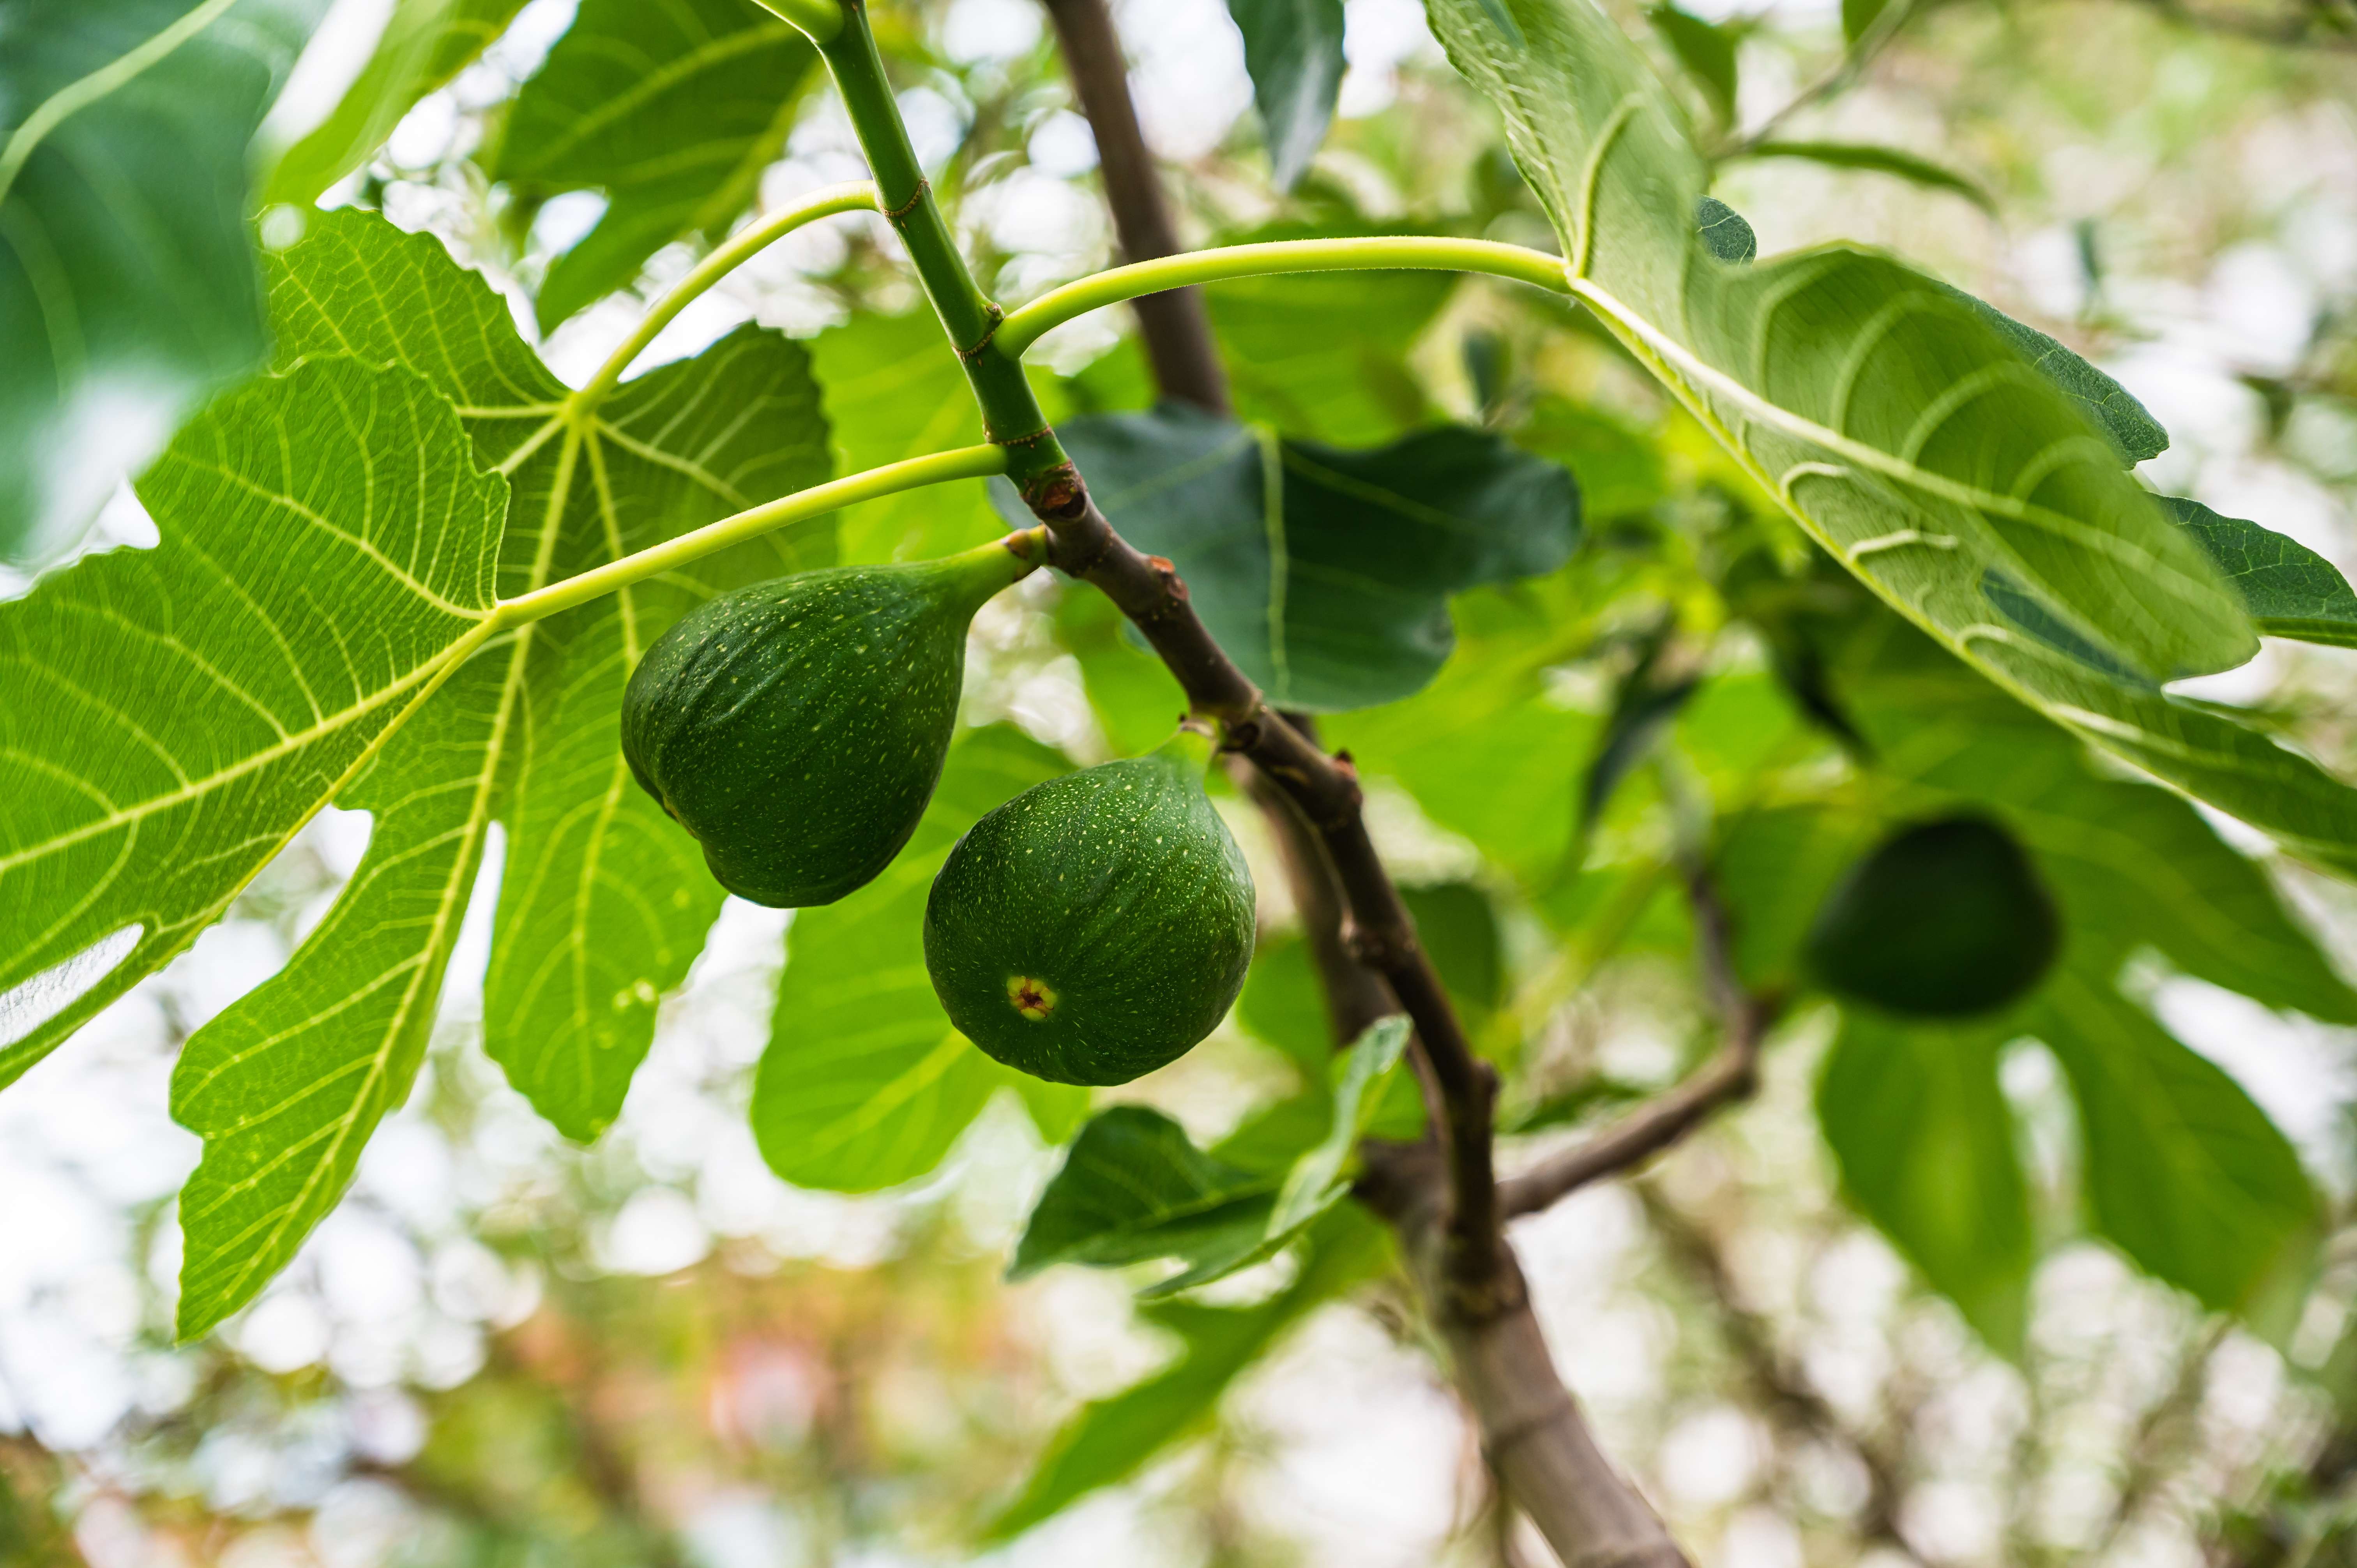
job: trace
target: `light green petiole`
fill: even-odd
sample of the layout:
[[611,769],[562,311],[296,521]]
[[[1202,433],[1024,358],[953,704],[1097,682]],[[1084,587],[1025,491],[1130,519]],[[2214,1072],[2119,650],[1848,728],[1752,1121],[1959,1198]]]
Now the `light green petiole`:
[[881,467],[788,495],[499,605],[490,618],[494,628],[516,626],[544,618],[781,527],[867,499],[949,480],[996,476],[1007,470],[1007,452],[997,446],[978,446],[952,450]]
[[866,180],[821,188],[793,205],[769,215],[729,238],[658,300],[633,333],[610,355],[593,378],[573,395],[576,405],[593,407],[610,392],[629,366],[684,307],[755,254],[785,235],[816,220],[848,211],[878,209],[875,186]]
[[1226,279],[1298,273],[1358,270],[1437,270],[1484,274],[1526,283],[1558,293],[1568,292],[1563,258],[1542,251],[1494,242],[1444,237],[1387,236],[1252,243],[1168,256],[1111,269],[1059,287],[1009,314],[992,339],[998,351],[1017,359],[1049,329],[1091,311],[1146,295]]

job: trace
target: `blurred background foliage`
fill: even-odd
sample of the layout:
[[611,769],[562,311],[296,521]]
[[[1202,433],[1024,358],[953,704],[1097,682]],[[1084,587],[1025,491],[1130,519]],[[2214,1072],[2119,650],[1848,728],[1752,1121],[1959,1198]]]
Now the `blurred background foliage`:
[[[1713,1047],[1677,868],[1710,858],[1738,914],[1746,981],[1788,1001],[1759,1098],[1637,1178],[1585,1192],[1515,1231],[1566,1379],[1699,1562],[1736,1564],[2357,1563],[2357,898],[2174,798],[2109,775],[1826,569],[1654,386],[1568,307],[1478,279],[1377,274],[1238,282],[1209,291],[1241,418],[1289,441],[1370,446],[1453,419],[1572,468],[1583,495],[1582,547],[1552,575],[1458,595],[1454,657],[1416,696],[1325,721],[1370,780],[1372,820],[1481,1046],[1507,1069],[1507,1169],[1694,1066]],[[814,1162],[781,1183],[747,1126],[784,951],[859,957],[852,922],[728,906],[610,1133],[586,1151],[561,1143],[479,1049],[483,929],[464,938],[425,1079],[371,1147],[353,1193],[263,1299],[200,1345],[170,1346],[174,1192],[197,1154],[164,1110],[172,1054],[187,1035],[283,962],[357,862],[366,821],[328,812],[199,945],[0,1100],[0,1562],[126,1568],[696,1564],[1531,1563],[1394,1283],[1349,1234],[1179,1304],[1134,1306],[1119,1277],[1060,1269],[1003,1283],[1014,1241],[1084,1105],[975,1071],[905,1168]],[[2147,478],[2357,563],[2357,20],[2342,5],[2055,0],[1802,1],[1735,12],[1620,8],[1680,86],[1765,252],[1839,236],[1885,245],[2064,339],[2122,377],[2175,437]],[[745,0],[342,2],[265,127],[264,244],[293,244],[315,195],[434,234],[504,291],[557,373],[577,383],[739,214],[864,172],[850,129],[794,34]],[[1553,245],[1484,109],[1438,59],[1414,0],[1350,0],[1337,120],[1304,166],[1297,103],[1254,98],[1244,39],[1213,0],[1122,7],[1140,107],[1190,242],[1417,230]],[[916,145],[986,283],[1011,303],[1111,261],[1090,141],[1031,0],[932,0],[877,14]],[[1960,808],[1999,817],[2028,844],[2069,920],[2065,962],[2020,1008],[1967,1028],[1898,1028],[1810,995],[1796,940],[1842,867],[1888,824]],[[686,355],[748,319],[807,339],[845,470],[977,438],[971,403],[879,220],[803,230],[690,307],[652,357]],[[966,718],[1083,763],[1158,744],[1181,702],[1098,596],[1037,577],[977,624]],[[1114,1097],[1160,1108],[1206,1146],[1321,1073],[1326,1030],[1265,830],[1228,800],[1263,887],[1264,947],[1238,1015],[1200,1051]],[[2254,665],[2180,689],[2252,711],[2343,774],[2357,773],[2348,653],[2273,641]],[[1055,417],[1145,408],[1151,384],[1120,312],[1063,328],[1035,359]],[[980,484],[894,497],[841,519],[845,559],[932,553],[996,529]],[[119,503],[98,537],[137,542],[135,504]],[[1273,171],[1260,113],[1284,121],[1285,166]]]

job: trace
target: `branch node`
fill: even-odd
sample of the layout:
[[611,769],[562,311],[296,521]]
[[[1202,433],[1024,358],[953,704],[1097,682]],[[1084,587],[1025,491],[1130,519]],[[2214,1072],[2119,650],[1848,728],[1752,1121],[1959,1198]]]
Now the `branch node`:
[[898,207],[885,209],[885,215],[889,222],[897,229],[906,218],[917,209],[931,194],[929,179],[920,177],[913,193],[907,202]]
[[982,336],[972,347],[955,349],[962,361],[969,365],[987,350],[1005,318],[1005,311],[995,302],[986,302],[984,311],[989,321]]

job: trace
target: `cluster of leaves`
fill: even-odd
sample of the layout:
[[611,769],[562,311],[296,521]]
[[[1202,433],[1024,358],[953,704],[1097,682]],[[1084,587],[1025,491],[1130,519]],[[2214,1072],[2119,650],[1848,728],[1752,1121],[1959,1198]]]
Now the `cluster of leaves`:
[[[2351,642],[2357,598],[2323,562],[2255,525],[2151,499],[2122,468],[2165,439],[2127,394],[2058,345],[1887,258],[1835,249],[1761,263],[1742,220],[1707,201],[1696,139],[1631,39],[1582,0],[1434,0],[1433,24],[1463,73],[1499,103],[1522,175],[1557,229],[1577,298],[1726,450],[1704,495],[1677,493],[1638,434],[1561,400],[1484,394],[1489,427],[1443,424],[1406,360],[1459,285],[1428,274],[1273,280],[1211,291],[1239,417],[1152,408],[1132,349],[1039,385],[1107,510],[1134,541],[1178,562],[1203,618],[1246,671],[1479,854],[1479,874],[1411,893],[1447,982],[1510,1084],[1509,1128],[1534,1133],[1587,1114],[1624,1088],[1538,1049],[1534,1026],[1612,954],[1687,946],[1672,863],[1699,848],[1727,888],[1749,984],[1804,993],[1795,941],[1831,882],[1884,827],[1963,804],[1998,818],[2028,844],[2066,917],[2064,961],[2004,1015],[1934,1028],[1844,1006],[1818,1109],[1854,1200],[1996,1346],[2016,1345],[2040,1233],[1997,1064],[2025,1036],[2053,1052],[2080,1111],[2087,1219],[2156,1277],[2263,1322],[2312,1262],[2317,1202],[2281,1133],[2122,985],[2144,955],[2270,1005],[2357,1023],[2357,1003],[2246,861],[2181,798],[2092,763],[2097,746],[2334,867],[2357,867],[2357,804],[2344,786],[2230,714],[2169,698],[2159,682],[2247,658],[2253,631]],[[502,623],[497,604],[828,476],[978,439],[972,400],[931,320],[864,316],[805,346],[754,328],[605,392],[569,392],[518,335],[504,301],[438,245],[359,209],[317,214],[253,276],[241,170],[270,71],[221,69],[203,49],[301,37],[291,8],[238,0],[96,45],[99,63],[186,36],[59,126],[135,143],[209,115],[209,136],[123,154],[147,188],[207,171],[189,253],[221,257],[221,333],[166,356],[177,413],[222,386],[138,480],[162,543],[81,561],[0,611],[1,1083],[192,942],[314,813],[332,802],[372,815],[367,859],[283,972],[198,1032],[175,1074],[173,1113],[206,1142],[183,1204],[182,1332],[202,1333],[251,1299],[344,1191],[368,1135],[414,1079],[457,934],[496,832],[503,843],[485,1003],[485,1048],[554,1126],[585,1141],[609,1124],[720,904],[689,843],[630,782],[613,741],[620,683],[646,644],[700,597],[802,565],[937,553],[996,528],[981,486],[908,495],[785,532],[534,624]],[[1356,1140],[1416,1131],[1395,1024],[1336,1057],[1300,945],[1264,943],[1237,1023],[1290,1064],[1292,1086],[1209,1150],[1160,1114],[1009,1075],[952,1032],[924,977],[917,938],[930,875],[972,821],[1070,761],[1001,727],[965,736],[915,841],[885,877],[795,922],[752,1117],[771,1168],[800,1186],[866,1192],[923,1176],[1002,1087],[1068,1155],[1015,1264],[1162,1265],[1148,1313],[1185,1347],[1170,1368],[1078,1415],[996,1528],[1012,1533],[1134,1467],[1205,1418],[1228,1383],[1307,1312],[1381,1266],[1376,1232],[1340,1199]],[[783,135],[812,60],[791,29],[744,0],[648,8],[591,0],[479,157],[522,213],[557,191],[604,190],[606,217],[548,272],[536,304],[544,327],[629,281],[660,245],[727,230]],[[300,202],[363,160],[407,103],[465,65],[514,6],[404,2],[348,102],[280,164],[271,195]],[[111,385],[97,315],[71,342],[37,272],[16,261],[0,295],[56,352],[0,371],[0,412],[42,492],[0,518],[0,537],[32,538],[80,408]],[[1340,9],[1237,6],[1279,181],[1297,176],[1332,110]],[[1055,611],[1107,740],[1125,751],[1161,739],[1182,699],[1093,596],[1066,594]],[[0,199],[98,277],[123,222],[74,238],[76,148],[31,120],[30,153],[0,168]],[[1250,1306],[1164,1298],[1292,1250],[1292,1283]],[[1734,57],[1664,7],[1664,38],[1731,102]],[[104,294],[135,335],[173,312],[128,286]],[[93,67],[71,53],[19,83],[39,102]],[[1609,703],[1566,702],[1566,673],[1609,673]],[[1557,957],[1509,965],[1509,929]]]

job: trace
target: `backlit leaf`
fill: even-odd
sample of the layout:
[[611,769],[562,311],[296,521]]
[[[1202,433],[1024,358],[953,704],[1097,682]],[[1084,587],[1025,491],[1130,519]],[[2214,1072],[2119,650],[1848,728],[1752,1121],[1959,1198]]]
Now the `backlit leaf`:
[[536,297],[537,315],[544,331],[635,277],[647,258],[666,243],[694,233],[719,234],[751,203],[761,170],[780,154],[816,53],[793,26],[748,0],[674,0],[661,5],[636,0],[584,0],[572,26],[519,94],[489,167],[493,177],[534,198],[587,188],[604,191],[608,207],[595,228],[552,264]]
[[2274,1294],[2298,1283],[2320,1238],[2319,1204],[2289,1144],[2236,1083],[2216,1066],[2185,1047],[2136,1004],[2072,972],[2047,988],[2042,1013],[2029,1025],[2051,1047],[2071,1080],[2085,1145],[2085,1181],[2094,1225],[2149,1273],[2190,1291],[2209,1308],[2246,1314],[2264,1310]]
[[2027,1290],[2034,1250],[2025,1179],[2016,1150],[2014,1120],[1997,1081],[1998,1051],[2007,1034],[1984,1025],[1906,1026],[1850,1009],[1822,1074],[1816,1101],[1820,1124],[1852,1199],[1993,1346],[2018,1354],[2027,1314]]
[[[575,1139],[593,1138],[614,1116],[651,1038],[657,998],[682,981],[723,900],[694,844],[630,779],[616,741],[621,689],[641,650],[692,605],[718,591],[831,559],[828,521],[781,531],[524,628],[495,656],[518,665],[502,745],[479,759],[500,777],[484,805],[507,823],[508,845],[485,994],[485,1047],[542,1113]],[[825,437],[803,351],[775,334],[744,328],[699,355],[622,383],[587,418],[568,418],[569,394],[516,335],[505,302],[429,237],[403,235],[375,216],[350,209],[317,215],[304,241],[272,260],[272,297],[285,356],[344,351],[418,370],[462,409],[479,461],[508,473],[516,493],[501,563],[501,592],[510,597],[827,477]]]
[[[187,427],[141,481],[140,495],[162,532],[156,549],[102,553],[40,582],[27,598],[0,607],[0,1085],[13,1080],[82,1022],[186,947],[314,813],[366,768],[386,737],[491,631],[495,554],[509,496],[500,478],[476,472],[463,429],[436,391],[412,373],[327,360],[219,400]],[[116,961],[93,985],[45,1018],[42,987],[11,990],[108,939]]]

